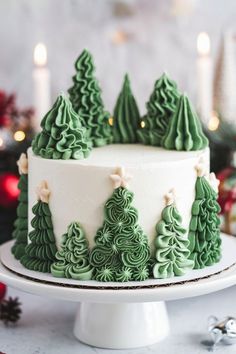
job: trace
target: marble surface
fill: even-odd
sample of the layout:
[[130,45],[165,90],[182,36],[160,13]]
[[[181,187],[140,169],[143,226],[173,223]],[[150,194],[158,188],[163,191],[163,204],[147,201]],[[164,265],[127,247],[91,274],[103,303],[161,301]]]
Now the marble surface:
[[[167,305],[169,313],[172,333],[166,340],[156,345],[140,349],[116,351],[93,348],[78,342],[74,337],[72,332],[73,326],[74,314],[76,310],[76,304],[67,302],[59,301],[31,295],[11,289],[7,293],[12,296],[19,296],[23,306],[23,315],[17,326],[7,328],[0,324],[0,352],[8,354],[63,354],[67,353],[74,354],[90,354],[94,353],[101,354],[133,354],[149,354],[153,353],[170,354],[176,353],[181,354],[201,354],[208,353],[207,347],[200,343],[209,339],[206,330],[207,317],[212,314],[222,317],[229,315],[236,315],[235,301],[236,293],[236,286],[231,288],[212,294],[194,298],[169,302]],[[220,346],[215,353],[219,354],[235,354],[236,350],[236,344],[232,346]]]
[[[48,46],[48,64],[51,71],[53,99],[62,90],[66,91],[71,84],[71,77],[74,73],[73,62],[85,46],[94,54],[97,74],[104,92],[103,97],[108,110],[112,110],[125,72],[129,72],[134,93],[137,98],[142,113],[144,113],[144,106],[152,90],[154,81],[165,70],[179,83],[180,89],[186,91],[192,99],[196,99],[196,87],[197,83],[196,72],[196,41],[198,33],[206,30],[210,35],[212,47],[212,57],[216,58],[221,33],[228,28],[235,28],[236,5],[235,0],[227,0],[222,9],[222,0],[209,0],[205,1],[189,0],[122,0],[69,0],[65,1],[51,0],[0,0],[0,44],[1,48],[0,65],[0,88],[17,92],[20,104],[30,104],[32,100],[32,85],[33,49],[37,42],[42,41]],[[120,2],[128,4],[127,15],[121,13]]]

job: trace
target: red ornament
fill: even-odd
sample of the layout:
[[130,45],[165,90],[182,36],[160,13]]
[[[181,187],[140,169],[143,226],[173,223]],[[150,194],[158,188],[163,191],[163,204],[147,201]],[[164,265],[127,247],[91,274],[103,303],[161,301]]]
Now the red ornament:
[[18,186],[19,178],[15,175],[11,173],[5,173],[1,175],[0,176],[0,206],[5,207],[12,207],[16,205],[17,203],[18,198],[19,194]]
[[6,292],[7,288],[5,284],[1,283],[0,284],[0,302],[4,299]]

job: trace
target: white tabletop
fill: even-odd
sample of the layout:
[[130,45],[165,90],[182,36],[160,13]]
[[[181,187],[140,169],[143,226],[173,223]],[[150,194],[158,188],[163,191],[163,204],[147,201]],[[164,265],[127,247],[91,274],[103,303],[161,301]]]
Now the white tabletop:
[[[167,302],[172,333],[166,340],[154,346],[132,350],[124,350],[118,351],[98,349],[90,347],[79,342],[73,337],[73,332],[74,314],[76,310],[76,304],[68,302],[54,300],[37,296],[30,295],[9,288],[8,294],[12,296],[18,296],[23,305],[23,312],[22,317],[17,326],[7,328],[0,324],[0,352],[8,354],[86,354],[94,353],[101,354],[121,353],[119,354],[148,354],[152,353],[171,354],[178,352],[178,354],[184,354],[188,353],[195,354],[208,353],[207,348],[200,342],[209,339],[206,331],[207,317],[210,315],[216,315],[219,317],[230,315],[236,316],[236,307],[235,303],[236,295],[236,286],[213,294],[182,300]],[[235,354],[236,350],[236,344],[232,346],[221,347],[215,352],[218,354]]]

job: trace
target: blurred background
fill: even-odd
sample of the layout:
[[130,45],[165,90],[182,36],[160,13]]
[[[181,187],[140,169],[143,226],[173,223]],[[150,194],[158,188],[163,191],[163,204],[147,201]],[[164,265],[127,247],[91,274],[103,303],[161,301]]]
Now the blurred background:
[[139,105],[141,114],[145,114],[145,105],[153,89],[154,82],[165,71],[178,83],[180,91],[186,91],[196,108],[206,132],[209,137],[212,151],[212,170],[218,173],[221,181],[220,198],[223,213],[231,213],[227,217],[228,227],[234,227],[235,221],[236,185],[235,158],[234,154],[236,139],[236,24],[236,4],[234,0],[221,1],[215,0],[68,0],[62,1],[54,0],[0,0],[0,43],[1,47],[0,64],[0,243],[11,236],[18,193],[17,187],[18,177],[15,163],[21,152],[27,149],[42,117],[60,92],[68,89],[72,83],[71,77],[75,73],[74,62],[83,49],[87,48],[93,55],[97,70],[96,74],[103,91],[103,97],[106,109],[112,112],[125,73],[129,72],[133,91]]

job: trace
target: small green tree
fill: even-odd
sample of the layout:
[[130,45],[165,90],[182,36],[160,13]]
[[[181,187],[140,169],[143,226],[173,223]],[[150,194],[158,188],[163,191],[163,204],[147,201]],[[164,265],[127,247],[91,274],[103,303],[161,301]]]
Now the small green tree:
[[68,91],[70,99],[74,109],[78,114],[82,120],[83,124],[87,129],[91,138],[92,142],[94,146],[102,146],[112,142],[112,134],[111,127],[109,124],[109,120],[110,114],[104,110],[104,105],[101,96],[101,90],[97,80],[94,75],[95,69],[92,56],[87,50],[84,50],[75,62],[75,67],[76,73],[73,77],[73,86]]
[[197,178],[195,188],[195,200],[192,206],[192,215],[189,228],[189,249],[191,253],[190,257],[194,262],[194,268],[197,269],[212,265],[220,261],[221,255],[220,221],[218,214],[220,211],[220,207],[217,201],[217,193],[211,186],[204,176],[202,176],[201,171]]
[[15,239],[14,245],[11,250],[16,259],[20,259],[24,255],[25,251],[25,247],[27,246],[28,230],[28,163],[27,158],[25,154],[21,154],[21,156],[18,162],[20,178],[18,185],[20,192],[18,199],[17,218],[14,224],[13,238]]
[[[120,182],[115,185],[115,189],[111,197],[106,202],[104,210],[104,222],[102,227],[98,229],[95,238],[95,246],[90,255],[90,263],[94,268],[94,279],[101,281],[117,281],[144,280],[148,278],[149,274],[150,251],[147,238],[140,226],[138,224],[138,212],[132,205],[133,197],[133,193],[126,189],[121,177]],[[120,178],[118,174],[114,178]]]
[[149,145],[162,146],[163,138],[166,132],[171,117],[175,110],[178,99],[180,95],[175,82],[168,77],[166,73],[165,73],[155,82],[154,89],[146,105],[147,110],[147,114],[143,117],[144,127],[138,130],[138,138],[141,143]]
[[140,125],[140,116],[137,104],[135,99],[132,93],[130,85],[130,81],[126,73],[124,80],[123,86],[115,106],[113,118],[113,137],[115,143],[133,143],[137,142],[137,131]]
[[29,234],[29,238],[31,242],[26,246],[25,250],[25,254],[20,260],[22,264],[27,268],[31,270],[42,272],[50,272],[51,267],[52,263],[56,260],[55,256],[57,251],[53,229],[53,227],[49,205],[48,206],[49,192],[46,182],[44,180],[38,190],[38,202],[34,206],[32,210],[34,215],[35,215],[31,222],[33,229]]
[[36,135],[32,143],[32,147],[35,154],[47,159],[82,159],[88,157],[92,145],[90,140],[89,140],[87,131],[82,125],[80,117],[75,113],[69,100],[63,93],[57,99],[52,108],[44,117],[41,123],[42,131]]
[[57,261],[52,264],[51,268],[51,272],[53,276],[57,277],[66,278],[70,278],[78,280],[87,280],[91,279],[93,270],[89,263],[89,250],[87,241],[83,230],[79,223],[74,222],[69,225],[66,235],[63,235],[62,249],[56,253],[56,257]]
[[189,259],[190,253],[188,249],[189,243],[185,236],[186,230],[181,226],[182,219],[174,203],[173,195],[167,195],[167,205],[163,210],[161,220],[157,223],[156,230],[157,234],[155,242],[156,250],[156,261],[153,268],[153,272],[154,278],[165,278],[184,275],[185,273],[193,268],[194,262]]
[[203,149],[208,146],[208,140],[204,134],[202,130],[201,124],[199,119],[190,102],[186,95],[184,93],[179,99],[176,110],[171,119],[169,124],[163,141],[163,145],[166,149],[173,150],[184,150],[188,151],[199,150]]

